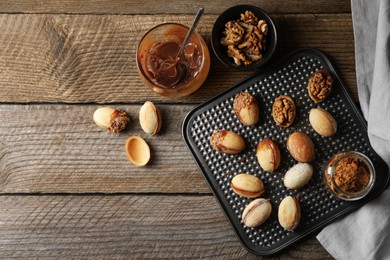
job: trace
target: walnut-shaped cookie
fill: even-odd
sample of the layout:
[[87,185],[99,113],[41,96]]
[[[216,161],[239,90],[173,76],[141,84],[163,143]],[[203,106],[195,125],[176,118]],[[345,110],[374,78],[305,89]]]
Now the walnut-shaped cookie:
[[311,76],[308,83],[308,93],[311,99],[315,102],[321,102],[325,100],[332,90],[333,84],[333,79],[328,70],[319,70],[315,72],[311,75]]
[[256,124],[259,120],[259,106],[257,101],[256,98],[249,93],[247,92],[240,92],[238,93],[237,93],[234,99],[233,106],[233,110],[237,117],[243,125],[252,126]]
[[293,122],[295,118],[296,114],[296,107],[294,102],[291,97],[284,95],[277,97],[274,102],[272,108],[272,113],[274,120],[278,125],[282,127],[286,127],[290,126]]

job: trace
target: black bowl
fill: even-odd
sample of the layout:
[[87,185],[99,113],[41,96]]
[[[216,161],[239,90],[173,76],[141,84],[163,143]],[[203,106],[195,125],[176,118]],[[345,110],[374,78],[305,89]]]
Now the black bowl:
[[[265,11],[258,7],[250,5],[238,5],[230,8],[223,12],[216,20],[214,24],[212,29],[211,42],[212,48],[214,52],[217,57],[222,63],[235,70],[242,71],[251,71],[258,70],[262,67],[269,61],[273,54],[275,50],[277,42],[277,33],[275,25],[272,19]],[[266,36],[267,44],[266,50],[262,53],[263,57],[260,61],[256,61],[249,65],[243,65],[239,66],[235,64],[233,58],[228,57],[227,52],[227,47],[222,45],[220,42],[222,37],[224,37],[223,33],[225,30],[225,24],[230,21],[240,19],[240,14],[246,11],[251,11],[257,16],[259,20],[265,20],[268,25],[268,32]]]

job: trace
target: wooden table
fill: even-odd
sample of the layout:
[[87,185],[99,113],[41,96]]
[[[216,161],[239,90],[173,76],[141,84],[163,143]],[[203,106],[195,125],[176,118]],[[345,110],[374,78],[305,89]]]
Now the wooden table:
[[[21,0],[13,2],[0,2],[0,123],[0,258],[175,258],[255,258],[240,243],[186,147],[181,134],[181,124],[184,117],[192,108],[234,85],[237,81],[250,74],[234,72],[223,66],[213,55],[209,77],[200,90],[186,98],[173,100],[159,96],[144,86],[135,68],[135,54],[137,42],[149,28],[163,22],[179,22],[189,25],[198,7],[204,6],[206,10],[198,29],[210,47],[210,30],[219,13],[238,2],[230,0],[169,1],[77,0],[51,1],[46,0],[30,1]],[[242,3],[257,5],[269,12],[276,21],[279,29],[279,43],[275,58],[301,47],[315,48],[325,53],[332,61],[355,101],[357,96],[354,61],[354,44],[350,4],[350,0],[266,0],[260,1],[250,0]],[[126,132],[118,134],[106,132],[95,125],[92,119],[93,112],[104,104],[124,108],[132,118],[131,126]],[[135,167],[127,161],[124,149],[125,138],[134,134],[143,136],[151,146],[153,159],[146,167]],[[142,132],[138,122],[138,112],[141,104],[148,100],[155,102],[162,109],[163,127],[159,134],[152,137]],[[273,258],[331,258],[313,236],[281,253]]]

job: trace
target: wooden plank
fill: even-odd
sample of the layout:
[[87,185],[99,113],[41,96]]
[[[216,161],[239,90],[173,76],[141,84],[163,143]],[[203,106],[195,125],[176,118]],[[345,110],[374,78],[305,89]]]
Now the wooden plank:
[[[141,105],[119,106],[127,111],[131,118],[131,122],[128,130],[122,133],[110,133],[95,125],[92,116],[94,112],[99,106],[39,105],[0,105],[0,119],[3,123],[0,127],[0,193],[78,193],[93,192],[112,193],[123,192],[154,193],[158,192],[169,193],[211,193],[185,144],[181,132],[181,122],[193,106],[186,105],[180,106],[160,105],[163,121],[162,129],[158,135],[150,136],[143,132],[139,124],[138,115]],[[127,159],[125,152],[125,141],[129,135],[141,135],[151,146],[152,159],[146,167],[135,167]]]
[[356,82],[355,62],[354,41],[352,21],[351,16],[339,15],[318,15],[314,14],[308,15],[301,15],[297,14],[293,19],[287,15],[283,15],[277,16],[278,27],[280,31],[279,35],[280,37],[278,54],[283,54],[299,48],[312,48],[317,49],[325,53],[328,57],[341,77],[343,81],[354,101],[358,101]]
[[[4,13],[51,13],[62,14],[66,13],[79,14],[152,14],[160,13],[169,14],[194,14],[199,6],[204,6],[208,14],[218,14],[230,7],[238,4],[236,0],[223,0],[210,1],[204,0],[192,1],[186,0],[182,1],[162,0],[157,3],[151,0],[139,1],[111,0],[113,1],[91,0],[82,1],[74,0],[55,1],[45,0],[34,1],[22,0],[9,2],[0,2],[0,10]],[[351,12],[350,1],[346,0],[329,0],[325,1],[317,0],[281,0],[277,1],[269,0],[249,0],[244,3],[261,7],[269,12],[276,13],[332,13]]]
[[[107,259],[130,258],[134,259],[179,258],[207,259],[211,258],[228,259],[256,258],[255,256],[244,249],[232,229],[215,200],[212,196],[140,196],[131,195],[127,196],[0,196],[0,258],[89,258]],[[269,259],[276,259],[290,257],[301,259],[332,259],[315,239],[311,238]]]
[[[141,102],[147,100],[172,103],[172,100],[160,96],[145,87],[136,71],[135,62],[135,55],[137,43],[144,33],[153,26],[163,22],[177,22],[190,25],[194,15],[143,15],[125,16],[121,15],[107,16],[85,15],[30,15],[18,14],[14,15],[2,14],[0,18],[0,29],[2,33],[0,40],[0,89],[0,102],[61,102],[78,103],[95,102],[100,103],[123,102]],[[278,24],[280,40],[275,58],[298,48],[307,47],[319,49],[328,55],[335,65],[355,101],[357,101],[357,95],[355,75],[353,37],[351,14],[287,14],[273,15]],[[251,74],[234,72],[224,66],[212,55],[210,74],[204,85],[194,94],[176,101],[196,103],[202,102],[229,88],[241,79]],[[217,15],[204,15],[199,26],[199,31],[210,45],[210,32]]]

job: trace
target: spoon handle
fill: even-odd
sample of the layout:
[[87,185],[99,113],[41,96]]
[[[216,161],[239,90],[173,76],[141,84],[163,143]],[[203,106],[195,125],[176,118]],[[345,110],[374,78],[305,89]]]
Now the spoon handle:
[[204,8],[202,6],[198,11],[192,25],[191,26],[180,48],[178,53],[177,54],[177,58],[179,57],[184,50],[184,49],[187,44],[199,21],[204,12]]

